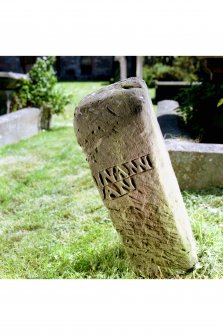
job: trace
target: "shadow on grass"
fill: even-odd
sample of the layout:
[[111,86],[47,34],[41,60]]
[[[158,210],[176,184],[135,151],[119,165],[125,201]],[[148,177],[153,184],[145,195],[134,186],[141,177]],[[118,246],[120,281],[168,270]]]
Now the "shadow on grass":
[[134,274],[131,269],[130,265],[124,250],[122,246],[114,245],[99,251],[99,252],[95,251],[94,253],[89,253],[82,255],[82,257],[74,263],[73,268],[74,271],[82,274],[84,278],[114,278],[112,279],[119,278],[134,278]]
[[54,126],[54,127],[46,132],[44,133],[49,133],[47,132],[51,133],[63,131],[69,129],[67,128],[71,128],[67,126]]
[[184,194],[190,193],[190,195],[201,196],[211,196],[222,197],[223,195],[223,187],[212,187],[214,188],[210,188],[206,190],[191,190],[183,191],[183,195]]

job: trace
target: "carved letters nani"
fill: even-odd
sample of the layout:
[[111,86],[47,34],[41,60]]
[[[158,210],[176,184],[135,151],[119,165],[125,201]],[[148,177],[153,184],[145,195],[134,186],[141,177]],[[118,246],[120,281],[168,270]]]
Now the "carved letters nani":
[[136,189],[136,185],[133,177],[137,174],[145,172],[153,168],[150,159],[149,154],[125,163],[105,169],[106,170],[99,171],[97,176],[94,176],[96,183],[102,190],[104,199],[111,200],[116,199],[114,198],[120,197]]

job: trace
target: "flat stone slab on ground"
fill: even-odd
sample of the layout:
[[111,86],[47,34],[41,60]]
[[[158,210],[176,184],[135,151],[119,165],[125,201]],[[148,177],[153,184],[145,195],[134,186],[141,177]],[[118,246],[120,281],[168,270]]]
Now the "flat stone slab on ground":
[[186,190],[194,190],[207,189],[213,187],[223,187],[223,144],[211,144],[192,142],[186,141],[170,140],[166,140],[165,143],[170,156],[173,167],[181,189]]
[[40,109],[36,108],[25,108],[20,110],[6,115],[0,116],[0,147],[9,144],[17,143],[19,140],[26,139],[40,132],[40,125],[41,113]]
[[178,102],[171,100],[163,100],[158,103],[157,117],[170,157],[179,185],[182,190],[196,190],[207,189],[213,187],[223,187],[223,144],[201,143],[193,141],[189,132],[185,129],[178,112],[176,111],[179,106]]

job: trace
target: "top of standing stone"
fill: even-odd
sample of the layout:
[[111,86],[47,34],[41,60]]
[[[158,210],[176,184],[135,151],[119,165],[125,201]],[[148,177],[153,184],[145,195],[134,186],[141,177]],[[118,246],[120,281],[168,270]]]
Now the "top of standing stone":
[[[132,117],[136,120],[137,117],[141,112],[144,107],[147,111],[152,108],[151,102],[149,100],[148,89],[145,82],[141,79],[133,77],[104,87],[97,91],[84,97],[79,103],[75,110],[74,127],[80,146],[84,137],[85,138],[86,134],[94,134],[94,141],[99,140],[101,136],[109,136],[118,127],[121,133],[130,121]],[[96,119],[98,124],[98,130],[95,129]]]
[[126,90],[133,91],[136,89],[147,89],[147,87],[145,81],[136,77],[133,77],[126,79],[107,86],[96,91],[84,97],[79,103],[77,108],[85,107],[83,106],[92,102],[99,102],[110,95],[112,95],[116,93],[122,94],[122,93],[126,94]]

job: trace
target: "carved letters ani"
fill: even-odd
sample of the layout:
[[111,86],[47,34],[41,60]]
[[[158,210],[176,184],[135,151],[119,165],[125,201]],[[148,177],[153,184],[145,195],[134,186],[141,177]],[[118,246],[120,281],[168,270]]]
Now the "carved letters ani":
[[133,176],[140,173],[153,169],[149,156],[150,155],[146,155],[141,157],[125,163],[100,171],[95,179],[96,183],[102,190],[104,199],[112,200],[118,197],[120,197],[136,189],[135,182]]

